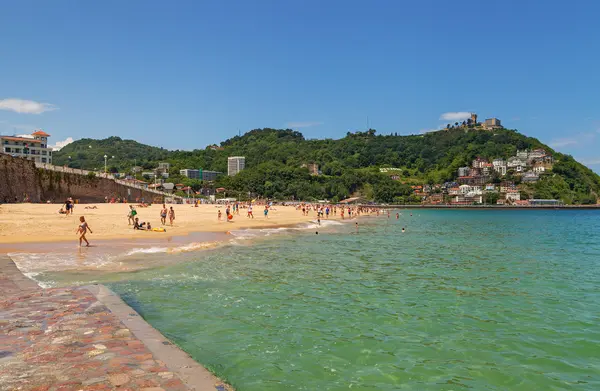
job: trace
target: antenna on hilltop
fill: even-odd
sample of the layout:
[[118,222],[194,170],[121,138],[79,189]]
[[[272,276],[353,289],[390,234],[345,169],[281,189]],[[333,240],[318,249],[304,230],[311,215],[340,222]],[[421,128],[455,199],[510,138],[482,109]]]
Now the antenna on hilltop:
[[367,132],[370,128],[369,123],[369,118],[367,115]]
[[238,129],[238,136],[242,137],[241,136],[241,132],[239,128]]

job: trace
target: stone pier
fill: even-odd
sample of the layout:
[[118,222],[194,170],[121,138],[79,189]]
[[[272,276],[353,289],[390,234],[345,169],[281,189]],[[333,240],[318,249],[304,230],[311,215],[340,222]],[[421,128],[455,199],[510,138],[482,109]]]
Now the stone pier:
[[29,390],[48,391],[85,390],[204,391],[232,391],[231,387],[215,377],[143,320],[136,312],[105,286],[95,285],[86,287],[41,289],[31,280],[23,276],[8,257],[0,255],[0,391]]

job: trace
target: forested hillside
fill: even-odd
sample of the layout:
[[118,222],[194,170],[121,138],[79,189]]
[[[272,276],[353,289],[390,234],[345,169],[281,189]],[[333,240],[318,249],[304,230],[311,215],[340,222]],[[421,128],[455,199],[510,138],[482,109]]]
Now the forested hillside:
[[[409,201],[412,191],[409,184],[440,183],[455,180],[458,167],[469,165],[476,156],[488,159],[502,158],[506,159],[515,154],[517,150],[543,148],[554,156],[555,163],[552,171],[544,175],[539,182],[529,188],[530,196],[542,198],[560,198],[569,203],[589,203],[595,201],[600,191],[600,177],[570,157],[556,152],[536,139],[525,136],[513,130],[502,130],[487,131],[475,129],[460,128],[419,135],[402,136],[392,135],[377,135],[375,129],[364,132],[348,133],[343,139],[306,140],[301,133],[293,130],[257,129],[222,142],[221,147],[189,151],[169,151],[114,137],[103,140],[80,139],[54,154],[55,164],[68,164],[68,155],[73,167],[93,168],[104,164],[104,154],[116,157],[108,160],[112,171],[128,172],[135,163],[148,169],[155,167],[159,161],[171,162],[171,173],[177,174],[182,168],[197,168],[226,172],[228,156],[240,155],[246,157],[246,169],[234,177],[221,177],[216,185],[244,193],[250,192],[267,197],[305,199],[341,199],[359,193],[367,198],[384,202]],[[378,172],[381,167],[399,168],[400,180],[394,182],[388,175]],[[319,165],[323,175],[311,176],[303,165],[312,163]],[[184,181],[176,175],[171,180]]]

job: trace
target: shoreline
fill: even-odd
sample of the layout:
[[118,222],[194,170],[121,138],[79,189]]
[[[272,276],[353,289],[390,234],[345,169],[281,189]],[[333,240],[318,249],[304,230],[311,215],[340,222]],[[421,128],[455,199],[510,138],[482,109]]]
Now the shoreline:
[[[245,214],[246,210],[242,209],[240,215],[235,215],[232,222],[217,219],[217,211],[224,212],[224,207],[216,205],[201,205],[197,207],[189,205],[171,205],[176,212],[175,224],[162,226],[159,219],[160,205],[155,205],[145,208],[136,208],[141,221],[151,222],[155,228],[165,228],[166,232],[155,232],[143,230],[134,230],[127,220],[128,204],[78,204],[72,217],[57,214],[60,204],[2,204],[0,208],[0,243],[0,247],[28,243],[35,244],[46,243],[71,242],[76,243],[77,237],[75,233],[79,223],[80,216],[84,215],[93,232],[86,236],[90,241],[123,239],[132,240],[170,240],[183,236],[220,233],[225,234],[231,231],[246,229],[268,229],[287,228],[317,220],[313,212],[308,216],[303,216],[301,211],[292,206],[275,206],[270,210],[268,219],[264,217],[262,211],[256,211],[256,216],[252,219],[248,219]],[[329,220],[342,220],[339,216],[330,215]]]
[[552,210],[557,209],[580,210],[600,210],[600,205],[570,205],[548,206],[535,206],[531,205],[527,206],[509,205],[423,205],[420,204],[416,205],[379,205],[378,208],[387,209],[470,209],[499,210]]

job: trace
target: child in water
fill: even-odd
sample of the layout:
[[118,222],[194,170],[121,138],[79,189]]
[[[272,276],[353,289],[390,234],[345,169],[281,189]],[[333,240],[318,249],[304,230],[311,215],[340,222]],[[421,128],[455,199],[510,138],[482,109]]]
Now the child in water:
[[82,240],[86,242],[86,247],[90,246],[89,242],[86,238],[85,236],[88,230],[89,230],[90,233],[93,233],[91,229],[85,220],[85,216],[81,216],[80,219],[80,224],[76,232],[76,233],[80,235],[79,240],[80,248],[82,244]]

